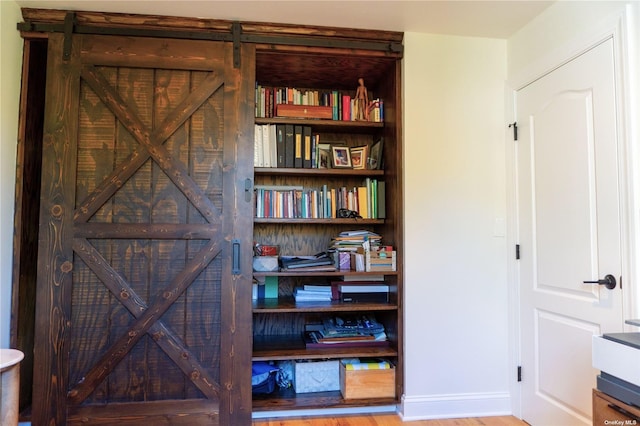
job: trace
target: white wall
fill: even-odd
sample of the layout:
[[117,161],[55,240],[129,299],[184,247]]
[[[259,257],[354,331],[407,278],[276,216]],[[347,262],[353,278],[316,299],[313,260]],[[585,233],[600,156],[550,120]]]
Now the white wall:
[[597,39],[609,30],[611,20],[617,20],[627,4],[638,3],[637,0],[627,1],[599,0],[601,1],[559,1],[548,8],[510,38],[507,47],[509,79],[518,83],[532,77],[538,77],[541,71],[547,71],[548,58],[561,58],[565,55],[567,48],[574,49],[576,54],[585,48],[585,38]]
[[16,167],[16,154],[20,89],[22,61],[22,40],[16,28],[16,23],[22,20],[20,9],[14,1],[1,0],[0,5],[0,38],[3,44],[0,53],[0,204],[0,348],[9,348],[9,342],[13,253],[12,254],[15,177]]
[[505,145],[508,132],[505,117],[506,41],[502,40],[405,33],[404,81],[405,211],[405,393],[403,413],[405,419],[448,417],[510,413],[507,320],[507,259],[504,223],[506,219],[505,170]]

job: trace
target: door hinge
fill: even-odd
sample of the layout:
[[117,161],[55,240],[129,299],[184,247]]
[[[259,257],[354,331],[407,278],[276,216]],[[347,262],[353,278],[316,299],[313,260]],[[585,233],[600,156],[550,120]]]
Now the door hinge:
[[517,382],[521,382],[522,380],[522,368],[523,367],[519,366],[517,368]]
[[519,260],[520,258],[520,245],[518,244],[516,244],[515,249],[515,254],[516,260]]
[[514,141],[517,141],[518,139],[517,122],[512,122],[514,123],[509,124],[509,128],[513,127],[513,137]]

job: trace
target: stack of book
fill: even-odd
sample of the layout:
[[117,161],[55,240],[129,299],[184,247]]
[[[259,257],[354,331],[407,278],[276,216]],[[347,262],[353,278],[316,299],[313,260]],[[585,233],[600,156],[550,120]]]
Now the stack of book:
[[366,230],[354,230],[341,232],[340,234],[332,239],[330,248],[339,251],[351,251],[356,252],[358,248],[362,248],[365,243],[369,243],[369,249],[374,249],[380,245],[381,241],[381,236],[373,232]]
[[280,264],[280,270],[284,272],[324,271],[328,272],[336,270],[333,259],[326,253],[322,253],[314,256],[282,256],[279,258]]
[[294,298],[296,302],[311,302],[309,301],[318,302],[330,302],[332,298],[332,289],[330,285],[321,285],[307,284],[302,287],[297,287],[294,291]]
[[307,348],[351,347],[382,346],[388,346],[387,336],[383,325],[377,322],[375,318],[371,315],[360,315],[356,316],[325,318],[320,327],[310,325],[305,332],[305,343]]

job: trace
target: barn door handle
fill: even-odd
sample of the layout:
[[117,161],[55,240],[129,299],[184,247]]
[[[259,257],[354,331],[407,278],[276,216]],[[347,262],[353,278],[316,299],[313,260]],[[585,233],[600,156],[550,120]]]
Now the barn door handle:
[[239,239],[236,239],[232,240],[232,274],[237,275],[241,273],[240,260],[240,241]]
[[251,179],[247,178],[248,179],[245,179],[244,189],[245,195],[245,200],[246,202],[250,202],[252,198],[252,183]]
[[583,283],[588,284],[594,284],[603,285],[608,289],[614,289],[616,286],[616,280],[614,276],[610,274],[607,274],[604,279],[602,279],[595,281],[583,281]]

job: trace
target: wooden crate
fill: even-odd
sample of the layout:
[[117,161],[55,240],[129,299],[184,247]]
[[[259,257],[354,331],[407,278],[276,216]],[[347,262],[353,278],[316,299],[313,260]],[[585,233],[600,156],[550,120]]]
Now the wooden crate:
[[369,251],[364,253],[365,257],[365,271],[369,272],[378,271],[396,271],[396,251]]
[[395,398],[395,374],[396,370],[394,366],[389,369],[379,369],[347,370],[344,364],[340,362],[340,389],[344,399],[390,398]]

